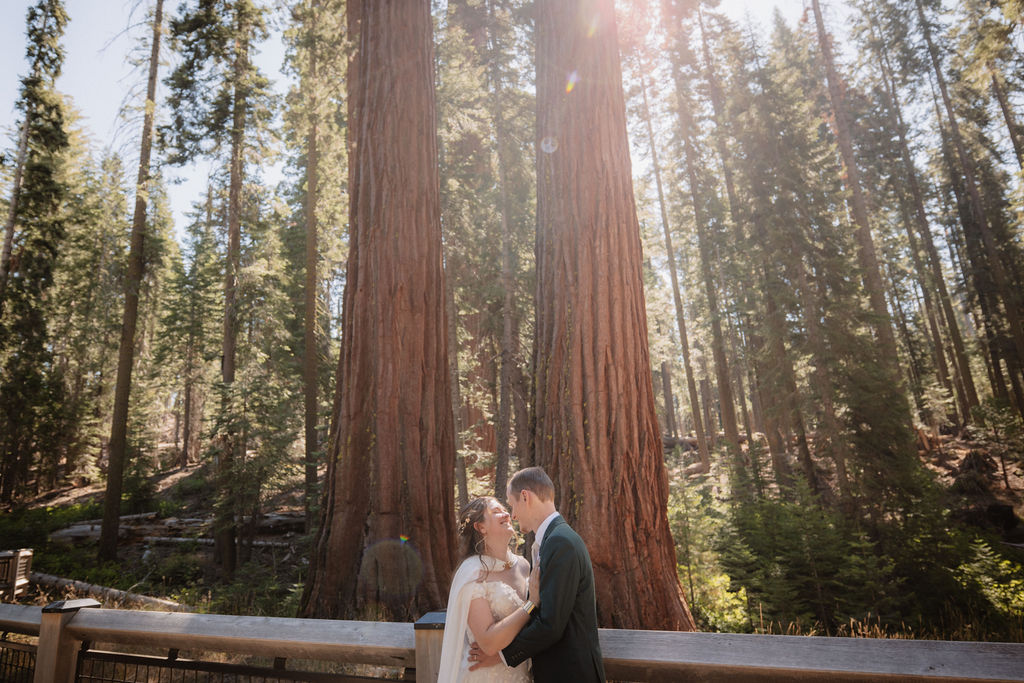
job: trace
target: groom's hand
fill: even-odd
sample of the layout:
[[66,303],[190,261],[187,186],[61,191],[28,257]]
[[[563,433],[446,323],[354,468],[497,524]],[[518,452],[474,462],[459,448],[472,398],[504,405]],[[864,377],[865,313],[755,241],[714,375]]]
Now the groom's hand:
[[493,666],[502,663],[498,654],[490,655],[486,655],[475,640],[471,645],[470,651],[468,659],[471,664],[468,671],[474,671],[478,669]]

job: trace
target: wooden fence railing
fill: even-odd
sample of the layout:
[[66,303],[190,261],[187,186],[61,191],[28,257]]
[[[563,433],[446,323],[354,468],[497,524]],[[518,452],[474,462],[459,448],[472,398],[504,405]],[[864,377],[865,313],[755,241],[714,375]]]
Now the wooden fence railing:
[[17,595],[24,591],[30,580],[30,575],[33,553],[33,549],[19,549],[17,550],[6,550],[0,551],[0,599],[15,599]]
[[[432,612],[416,623],[336,621],[98,609],[93,599],[58,602],[45,608],[0,604],[0,631],[38,635],[34,683],[72,683],[82,641],[128,646],[139,646],[273,657],[283,666],[285,658],[405,667],[407,680],[415,668],[415,681],[435,682],[445,613]],[[601,630],[600,637],[608,678],[631,681],[929,681],[1024,681],[1024,644],[897,640],[615,630]]]

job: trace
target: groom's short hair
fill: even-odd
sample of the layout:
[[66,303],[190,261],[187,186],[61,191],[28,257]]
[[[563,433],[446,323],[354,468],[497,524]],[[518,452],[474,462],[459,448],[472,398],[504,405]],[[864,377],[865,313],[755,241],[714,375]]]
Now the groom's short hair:
[[537,495],[540,500],[547,501],[554,499],[554,486],[551,479],[541,467],[528,467],[516,472],[509,481],[509,491],[512,497],[518,496],[521,491],[528,490]]

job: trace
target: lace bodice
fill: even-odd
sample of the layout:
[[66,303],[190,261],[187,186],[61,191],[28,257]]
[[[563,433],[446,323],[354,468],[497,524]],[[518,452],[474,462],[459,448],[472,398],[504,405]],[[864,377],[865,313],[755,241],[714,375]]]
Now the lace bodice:
[[[524,600],[513,586],[499,580],[472,583],[467,589],[470,593],[470,599],[485,598],[489,604],[493,618],[497,621],[506,617],[523,604]],[[532,680],[528,661],[513,669],[502,664],[466,673],[462,683],[528,683]]]
[[516,609],[523,605],[525,601],[513,587],[502,581],[487,581],[474,583],[469,587],[470,599],[485,598],[490,606],[493,618],[498,621],[508,616]]

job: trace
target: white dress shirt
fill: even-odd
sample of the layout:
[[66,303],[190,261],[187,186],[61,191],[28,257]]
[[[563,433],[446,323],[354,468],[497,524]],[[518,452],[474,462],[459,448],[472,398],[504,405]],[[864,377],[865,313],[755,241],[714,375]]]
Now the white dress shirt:
[[533,559],[535,563],[539,562],[539,551],[546,531],[555,517],[559,515],[557,510],[543,520],[539,526],[535,534],[535,540],[533,546]]

